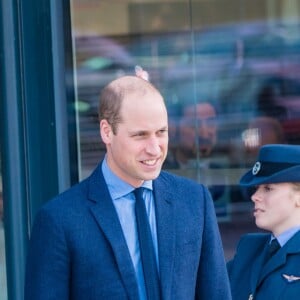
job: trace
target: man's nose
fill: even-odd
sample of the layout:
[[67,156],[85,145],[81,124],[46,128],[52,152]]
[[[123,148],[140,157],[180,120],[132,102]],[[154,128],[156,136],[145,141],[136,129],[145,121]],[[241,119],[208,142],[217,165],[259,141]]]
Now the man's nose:
[[146,149],[147,153],[151,154],[152,155],[156,155],[160,153],[160,143],[158,138],[154,137],[153,138],[149,138],[148,142],[147,143]]

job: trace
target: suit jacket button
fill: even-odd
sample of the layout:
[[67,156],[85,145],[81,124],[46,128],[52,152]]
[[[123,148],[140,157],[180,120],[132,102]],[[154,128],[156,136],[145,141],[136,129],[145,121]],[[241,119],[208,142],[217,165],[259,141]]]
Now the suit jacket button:
[[250,294],[248,300],[253,300],[254,298],[253,299],[253,294]]

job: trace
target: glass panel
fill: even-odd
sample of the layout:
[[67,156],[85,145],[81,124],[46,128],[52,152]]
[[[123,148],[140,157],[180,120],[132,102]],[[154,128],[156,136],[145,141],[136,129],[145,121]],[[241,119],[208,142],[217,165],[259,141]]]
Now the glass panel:
[[149,73],[151,82],[162,92],[168,108],[170,141],[169,153],[163,168],[209,185],[214,200],[227,259],[231,257],[241,233],[258,231],[253,221],[252,206],[248,191],[241,189],[238,184],[240,177],[254,162],[259,146],[268,143],[300,143],[300,58],[299,1],[257,0],[228,0],[220,11],[220,0],[200,1],[128,1],[72,0],[72,28],[75,52],[74,61],[77,79],[77,106],[79,131],[81,179],[87,176],[103,156],[105,150],[98,133],[97,109],[99,93],[103,86],[113,79],[124,74],[134,74],[135,65],[141,66]]
[[[253,221],[252,208],[249,191],[238,187],[239,178],[254,164],[260,145],[275,143],[283,143],[300,144],[300,59],[299,1],[245,1],[235,0],[227,1],[224,10],[219,9],[220,1],[192,1],[193,60],[187,67],[194,73],[184,78],[187,88],[183,89],[182,78],[173,83],[182,95],[182,102],[186,103],[192,98],[194,110],[194,135],[189,136],[194,139],[197,156],[190,154],[199,164],[197,171],[201,181],[207,183],[211,189],[219,219],[219,223],[227,258],[232,257],[236,247],[237,241],[242,233],[258,231]],[[203,106],[204,101],[213,105],[216,111],[216,123],[204,126],[204,110]],[[214,145],[208,156],[202,149],[206,139]],[[208,176],[201,166],[208,159],[210,176]],[[185,141],[188,133],[184,132],[184,145],[194,143]],[[184,104],[183,114],[186,115],[185,107],[189,104]],[[202,104],[202,114],[198,112]]]
[[3,209],[3,203],[2,182],[1,161],[1,150],[0,152],[0,300],[6,300],[7,298],[7,293],[6,272],[6,268],[5,249],[4,226]]

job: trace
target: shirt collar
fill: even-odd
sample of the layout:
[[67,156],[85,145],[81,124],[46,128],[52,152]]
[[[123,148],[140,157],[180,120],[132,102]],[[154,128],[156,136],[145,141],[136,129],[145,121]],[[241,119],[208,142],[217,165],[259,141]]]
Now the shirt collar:
[[[128,194],[132,192],[135,188],[131,185],[119,178],[109,167],[107,163],[106,156],[105,157],[102,164],[102,169],[103,175],[108,187],[110,193],[113,200],[123,197]],[[153,190],[153,184],[152,180],[148,180],[143,182],[142,187],[147,188],[145,189]]]
[[[300,230],[300,226],[295,226],[285,231],[276,237],[278,241],[281,246],[281,247],[285,245],[289,239],[290,239]],[[275,238],[274,235],[272,235],[271,240],[273,240]]]

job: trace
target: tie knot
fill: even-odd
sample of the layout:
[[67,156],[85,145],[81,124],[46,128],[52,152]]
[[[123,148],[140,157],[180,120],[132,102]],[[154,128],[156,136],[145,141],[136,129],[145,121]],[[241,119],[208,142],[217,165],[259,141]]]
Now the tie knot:
[[138,187],[140,188],[136,188],[134,191],[134,194],[136,198],[137,201],[140,201],[138,200],[143,199],[143,192],[144,188],[142,187]]
[[271,256],[281,247],[277,239],[275,237],[271,242],[269,246],[269,255]]

